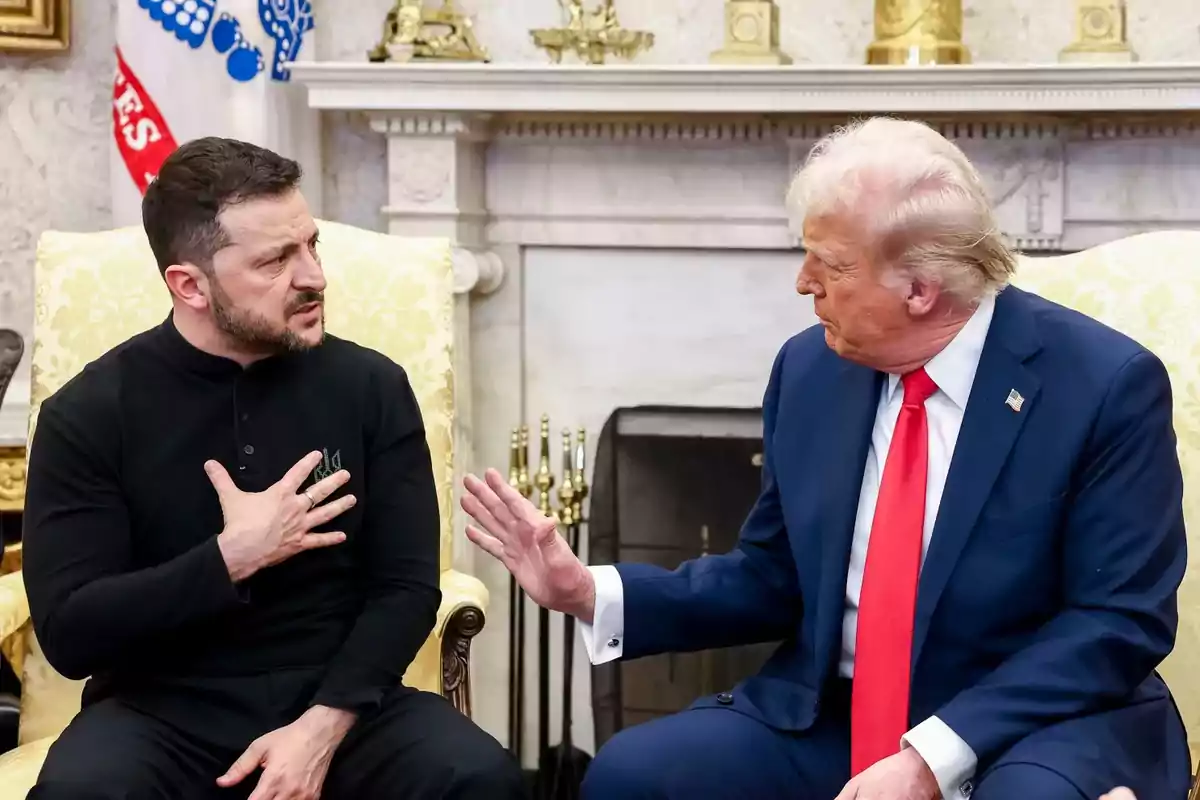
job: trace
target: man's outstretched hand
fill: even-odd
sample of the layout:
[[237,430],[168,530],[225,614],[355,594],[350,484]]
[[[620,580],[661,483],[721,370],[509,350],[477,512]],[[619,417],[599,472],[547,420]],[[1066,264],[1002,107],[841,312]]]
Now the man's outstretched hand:
[[572,615],[589,624],[592,620],[595,602],[595,586],[591,574],[558,532],[555,520],[544,515],[493,469],[488,469],[483,480],[468,474],[464,480],[466,492],[461,499],[462,509],[477,522],[479,526],[467,525],[467,537],[479,547],[503,563],[528,595],[540,606]]
[[334,753],[356,718],[349,712],[315,705],[292,724],[264,735],[252,743],[217,782],[219,787],[228,788],[240,783],[261,766],[263,771],[249,800],[318,800]]

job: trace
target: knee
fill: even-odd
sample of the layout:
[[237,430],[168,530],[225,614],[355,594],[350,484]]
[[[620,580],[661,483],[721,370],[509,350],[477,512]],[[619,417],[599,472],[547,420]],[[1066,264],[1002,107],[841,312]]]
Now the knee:
[[1026,763],[1011,763],[997,766],[982,777],[971,800],[1009,800],[1013,798],[1027,797],[1039,800],[1088,800],[1087,796],[1070,781],[1055,771],[1041,765]]
[[80,780],[50,778],[39,781],[28,794],[26,800],[145,800],[153,795],[139,793],[134,790],[114,784]]
[[646,741],[641,741],[640,730],[635,727],[617,733],[600,748],[586,772],[582,787],[583,800],[608,800],[612,798],[638,798],[653,795],[662,779],[662,760],[654,756]]
[[457,765],[446,797],[455,800],[527,800],[529,793],[525,777],[517,761],[504,748],[497,746],[477,750],[469,761]]

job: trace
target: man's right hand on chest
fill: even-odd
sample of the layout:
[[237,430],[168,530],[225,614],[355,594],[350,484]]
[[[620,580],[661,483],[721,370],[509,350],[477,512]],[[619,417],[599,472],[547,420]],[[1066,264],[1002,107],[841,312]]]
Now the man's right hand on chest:
[[288,471],[281,480],[262,492],[244,492],[237,487],[226,470],[216,461],[206,461],[204,468],[218,495],[224,518],[224,528],[218,537],[218,544],[233,582],[240,582],[262,569],[279,563],[303,551],[339,544],[346,539],[343,532],[313,533],[312,529],[327,523],[354,506],[356,499],[353,495],[346,495],[328,503],[324,501],[349,480],[349,472],[341,470],[317,482],[303,492],[298,491],[305,479],[321,461],[322,453],[314,452],[307,455]]

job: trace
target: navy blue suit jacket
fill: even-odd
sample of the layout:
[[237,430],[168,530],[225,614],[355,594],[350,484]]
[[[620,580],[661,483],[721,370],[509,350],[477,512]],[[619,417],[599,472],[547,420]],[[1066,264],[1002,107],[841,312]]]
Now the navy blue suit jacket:
[[[1123,782],[1149,798],[1175,798],[1186,784],[1187,756],[1180,719],[1156,668],[1173,647],[1177,624],[1176,595],[1187,562],[1180,476],[1168,375],[1160,359],[1124,335],[1040,297],[1009,287],[999,295],[958,439],[919,584],[912,662],[911,725],[936,714],[974,749],[982,773],[1003,759],[1033,760],[1065,774],[1093,797]],[[822,689],[837,672],[850,546],[866,456],[885,375],[838,358],[826,345],[820,326],[789,339],[775,359],[764,401],[763,488],[732,553],[687,562],[674,571],[634,563],[618,565],[624,588],[625,634],[623,658],[784,639],[763,670],[734,689],[732,708],[787,732],[807,730],[819,711]],[[1004,403],[1013,388],[1025,398],[1018,413]]]

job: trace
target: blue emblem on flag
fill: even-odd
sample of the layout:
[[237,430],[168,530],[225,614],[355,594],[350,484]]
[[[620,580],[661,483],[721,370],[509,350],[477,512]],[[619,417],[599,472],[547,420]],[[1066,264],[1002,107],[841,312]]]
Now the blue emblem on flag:
[[214,49],[223,54],[228,53],[226,69],[231,78],[240,81],[249,81],[256,77],[264,68],[264,60],[260,49],[247,41],[242,32],[240,22],[230,14],[223,12],[213,29],[212,42]]
[[305,34],[314,27],[311,0],[258,0],[259,16],[264,29],[275,41],[276,45],[272,65],[271,76],[274,80],[285,81],[290,80],[290,71],[285,68],[285,63],[294,60],[302,47]]
[[198,49],[203,43],[213,22],[217,0],[139,0],[139,5],[148,11],[150,17],[161,24],[166,31],[174,33],[176,38],[186,43],[193,49]]
[[[228,12],[217,13],[217,0],[138,0],[140,7],[167,32],[194,49],[199,49],[207,39],[216,52],[226,56],[225,67],[230,78],[243,82],[252,80],[265,70],[265,59],[261,49],[248,40],[238,19]],[[259,19],[264,31],[275,43],[270,75],[275,81],[289,81],[291,76],[286,64],[295,59],[303,45],[305,34],[315,26],[311,0],[258,0]]]

